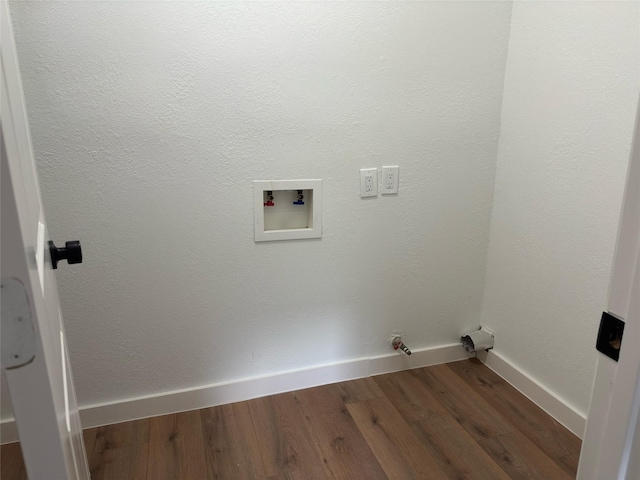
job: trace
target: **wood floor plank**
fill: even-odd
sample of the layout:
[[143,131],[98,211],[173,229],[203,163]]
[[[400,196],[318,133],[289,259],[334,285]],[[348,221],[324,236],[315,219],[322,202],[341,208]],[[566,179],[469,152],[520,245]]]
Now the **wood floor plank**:
[[284,474],[267,477],[267,480],[326,480],[334,477],[327,477],[327,471],[321,467],[314,467],[303,471],[290,471]]
[[[336,479],[484,478],[501,479],[503,470],[510,478],[563,479],[575,477],[579,456],[579,441],[502,379],[478,362],[462,362],[449,365],[441,365],[331,385],[218,407],[85,430],[83,436],[94,480],[163,479],[247,478],[305,480]],[[2,445],[1,480],[24,480],[26,475],[19,444]]]
[[366,378],[358,379],[345,382],[340,382],[336,384],[340,391],[342,399],[345,404],[383,397],[385,395],[371,376]]
[[378,385],[382,391],[407,422],[414,422],[423,419],[441,415],[448,413],[446,409],[424,385],[420,380],[407,371],[403,371],[374,377],[374,380]]
[[97,431],[97,427],[83,430],[83,439],[85,447],[85,452],[87,460],[89,463],[92,456],[94,450]]
[[203,436],[205,444],[205,457],[207,472],[206,478],[215,479],[227,479],[231,478],[254,479],[262,478],[264,469],[260,451],[260,446],[256,436],[247,402],[241,402],[234,404],[209,408],[201,410]]
[[292,394],[288,393],[248,401],[249,409],[255,431],[261,450],[261,456],[264,467],[264,476],[269,477],[280,477],[284,475],[315,475],[324,469],[321,452],[314,440],[309,436],[304,424],[302,415]]
[[580,453],[574,453],[555,460],[560,466],[562,468],[574,479],[577,475]]
[[104,426],[93,429],[95,433],[88,431],[84,432],[84,437],[89,440],[89,445],[85,445],[89,467],[92,478],[106,480],[112,478],[145,478],[148,453],[147,445],[149,440],[150,419],[144,419]]
[[560,458],[580,451],[581,445],[580,439],[556,421],[477,359],[451,363],[446,366],[464,380],[490,404],[499,411],[507,420],[531,439],[535,445],[548,455],[554,458]]
[[323,461],[326,467],[336,479],[361,479],[365,480],[388,479],[386,475],[350,414],[343,401],[340,389],[335,385],[327,385],[297,392],[293,394],[304,416],[310,435],[314,437],[323,455]]
[[469,388],[468,384],[464,381],[445,365],[437,365],[413,370],[408,371],[422,381],[427,389],[433,394],[448,411],[471,435],[476,441],[514,431],[517,429],[503,417],[499,412],[486,402],[480,394]]
[[28,480],[19,442],[14,443],[5,444],[0,446],[0,478],[3,480]]
[[181,413],[150,418],[149,457],[147,477],[150,480],[162,480],[166,479],[177,480],[195,480],[205,478],[206,472],[204,457],[204,443],[202,435],[201,418],[200,411],[191,411]]
[[414,434],[388,399],[383,397],[350,404],[346,406],[385,472],[390,479],[413,479],[424,478],[435,479],[448,478],[431,454]]
[[100,451],[134,445],[145,443],[149,443],[150,419],[137,420],[104,426],[96,428],[94,451]]
[[520,431],[513,432],[480,441],[479,443],[500,467],[514,480],[523,479],[542,479],[565,480],[573,478],[543,452]]
[[440,466],[447,474],[448,478],[453,478],[461,480],[508,480],[508,476],[478,444],[464,428],[450,414],[414,422],[411,426],[413,432],[434,455]]
[[149,445],[145,444],[135,444],[121,447],[95,451],[92,457],[93,468],[90,471],[92,480],[145,480],[147,476]]

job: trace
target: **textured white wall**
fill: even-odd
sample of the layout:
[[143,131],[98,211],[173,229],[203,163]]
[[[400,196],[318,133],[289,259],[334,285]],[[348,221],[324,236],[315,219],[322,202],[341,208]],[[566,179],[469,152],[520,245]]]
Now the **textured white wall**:
[[606,309],[609,280],[639,89],[639,21],[638,2],[514,2],[505,83],[483,313],[483,323],[498,331],[495,349],[585,414],[588,408],[596,360],[595,341],[601,312]]
[[[461,332],[479,323],[511,9],[510,2],[343,3],[15,2],[11,5],[35,150],[50,230],[55,240],[82,239],[84,265],[60,268],[58,276],[79,400],[84,405],[390,352],[386,340],[392,330],[404,330],[409,347],[419,348],[457,341]],[[252,179],[323,178],[323,239],[316,241],[257,244],[253,241]],[[360,200],[358,168],[397,164],[401,167],[399,196]]]

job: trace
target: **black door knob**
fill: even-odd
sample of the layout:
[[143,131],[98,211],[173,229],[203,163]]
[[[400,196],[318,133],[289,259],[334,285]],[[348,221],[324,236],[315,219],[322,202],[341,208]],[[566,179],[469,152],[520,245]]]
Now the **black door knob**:
[[65,247],[56,247],[53,241],[48,241],[53,269],[57,269],[58,262],[66,259],[69,264],[73,264],[82,263],[82,253],[81,246],[79,241],[68,241],[65,243]]

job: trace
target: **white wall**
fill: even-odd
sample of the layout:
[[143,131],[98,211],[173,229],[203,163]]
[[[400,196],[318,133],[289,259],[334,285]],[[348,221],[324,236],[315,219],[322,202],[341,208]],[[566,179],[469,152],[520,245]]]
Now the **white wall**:
[[[57,270],[80,403],[86,405],[389,352],[385,341],[392,329],[405,332],[411,348],[455,342],[460,332],[483,322],[497,331],[496,350],[582,412],[586,412],[595,361],[594,341],[600,311],[604,310],[638,86],[638,8],[636,2],[514,2],[491,2],[227,4],[120,2],[11,2],[14,25],[49,226],[54,240],[82,239],[86,263]],[[324,178],[324,235],[321,240],[257,245],[253,242],[252,180],[257,179]],[[358,197],[358,168],[400,164],[400,196],[363,200]],[[2,417],[10,413],[3,389]],[[490,222],[494,176],[497,188]],[[490,224],[491,236],[484,287]]]
[[514,2],[505,83],[485,292],[482,321],[498,332],[494,349],[585,415],[588,407],[596,360],[595,342],[601,311],[606,310],[609,281],[639,89],[639,22],[638,2]]
[[[392,330],[404,331],[410,348],[428,347],[457,341],[461,332],[479,324],[511,8],[511,3],[376,3],[12,2],[11,7],[47,217],[53,240],[81,239],[85,264],[57,270],[80,405],[84,405],[390,352],[386,340]],[[323,178],[323,238],[319,241],[255,244],[253,240],[252,179]],[[360,200],[358,168],[400,164],[400,195]]]

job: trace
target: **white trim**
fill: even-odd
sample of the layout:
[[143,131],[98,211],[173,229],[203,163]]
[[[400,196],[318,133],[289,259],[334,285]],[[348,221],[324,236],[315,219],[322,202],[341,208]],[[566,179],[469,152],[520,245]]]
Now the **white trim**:
[[611,276],[607,311],[626,321],[618,363],[599,353],[588,418],[577,475],[580,480],[593,480],[603,478],[633,478],[631,472],[625,472],[628,467],[625,454],[633,439],[633,405],[638,400],[634,400],[640,379],[640,305],[637,294],[640,283],[640,102],[639,98],[624,197]]
[[[140,397],[132,399],[82,407],[80,411],[83,428],[89,428],[150,417],[226,404],[281,393],[360,378],[467,359],[469,355],[459,343],[444,346],[415,350],[411,356],[396,353],[367,358],[363,358],[269,375]],[[492,350],[479,353],[477,358],[559,422],[579,437],[583,435],[586,417],[580,412],[500,354]],[[6,419],[0,425],[0,444],[18,441],[14,419]]]
[[478,357],[484,364],[509,383],[543,410],[581,439],[583,437],[587,416],[565,401],[519,367],[497,352],[491,350],[487,352],[479,352]]
[[10,443],[13,442],[18,441],[18,437],[17,426],[14,419],[12,418],[7,420],[3,420],[0,424],[0,444]]
[[[463,360],[470,357],[460,343],[416,350],[409,356],[399,352],[368,358],[363,358],[314,367],[200,387],[180,390],[119,401],[87,406],[80,408],[81,422],[84,429],[89,428],[167,414],[204,408],[333,383],[403,370]],[[7,419],[0,424],[0,443],[14,442],[18,440],[14,419]]]
[[460,343],[418,350],[412,350],[412,355],[408,356],[404,354],[394,354],[377,356],[369,359],[369,376],[372,376],[434,365],[454,362],[470,358],[469,354]]

